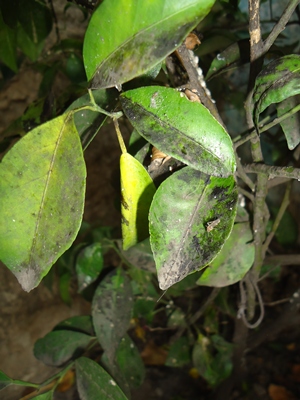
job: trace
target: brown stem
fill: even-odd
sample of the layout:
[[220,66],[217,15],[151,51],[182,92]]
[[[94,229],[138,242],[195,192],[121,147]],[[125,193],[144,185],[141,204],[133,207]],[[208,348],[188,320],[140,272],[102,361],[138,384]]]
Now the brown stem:
[[176,53],[179,59],[186,71],[188,75],[189,79],[189,85],[192,89],[196,89],[199,95],[200,99],[202,103],[211,113],[218,121],[224,128],[224,124],[215,105],[207,94],[204,88],[201,86],[196,68],[192,64],[190,56],[189,51],[184,44],[177,49]]
[[266,174],[268,177],[268,179],[272,179],[276,177],[286,178],[291,179],[295,179],[300,180],[300,170],[299,168],[289,167],[283,167],[271,166],[264,164],[249,164],[243,166],[245,172],[250,173],[262,174]]

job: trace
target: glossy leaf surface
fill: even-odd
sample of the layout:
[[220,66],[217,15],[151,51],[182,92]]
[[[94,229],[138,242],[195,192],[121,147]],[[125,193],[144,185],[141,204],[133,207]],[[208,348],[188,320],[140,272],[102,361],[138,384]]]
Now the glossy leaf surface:
[[175,173],[160,185],[154,197],[149,213],[150,229],[150,240],[157,269],[159,285],[161,289],[165,290],[191,273],[204,267],[215,258],[222,248],[232,229],[236,212],[237,192],[236,185],[233,177],[225,178],[211,177],[189,167],[187,167]]
[[91,19],[85,35],[83,52],[84,62],[88,80],[92,80],[93,88],[104,88],[118,86],[149,70],[162,60],[176,48],[193,28],[207,15],[214,3],[214,0],[187,0],[183,2],[177,1],[153,0],[150,4],[144,1],[126,0],[104,0],[96,10]]
[[89,285],[97,279],[102,270],[103,266],[103,252],[102,247],[100,243],[95,242],[81,250],[76,259],[76,271],[78,283],[78,290],[81,291],[85,289]]
[[101,282],[97,288],[93,299],[92,308],[92,314],[95,331],[99,342],[106,353],[110,364],[113,364],[115,353],[121,339],[125,334],[129,326],[133,304],[133,296],[130,282],[123,270],[118,269],[105,277]]
[[233,284],[241,280],[249,270],[253,264],[255,251],[253,243],[249,243],[252,241],[252,232],[249,223],[243,223],[235,224],[231,233],[220,252],[217,256],[205,270],[200,278],[196,283],[200,285],[216,287],[222,287]]
[[254,107],[254,120],[256,125],[258,125],[259,119],[259,115],[271,104],[280,102],[290,97],[300,93],[300,55],[291,54],[293,55],[284,56],[269,63],[261,72],[256,79],[253,97]]
[[156,86],[144,87],[123,93],[120,98],[124,112],[132,124],[144,138],[161,151],[194,168],[209,174],[224,177],[231,175],[235,170],[235,159],[231,139],[225,130],[203,105],[189,100],[174,89]]
[[146,170],[141,163],[128,153],[122,153],[120,160],[121,184],[121,194],[122,198],[121,202],[122,224],[123,249],[126,250],[132,246],[145,239],[149,236],[148,223],[148,215],[151,202],[155,192],[156,188],[151,178]]
[[65,114],[34,129],[21,139],[5,156],[0,165],[0,258],[18,279],[24,290],[29,291],[38,285],[42,278],[46,275],[53,264],[70,246],[74,240],[81,224],[84,202],[86,169],[79,137],[74,125],[72,114]]
[[91,336],[80,332],[71,331],[67,330],[58,330],[50,332],[44,337],[36,341],[34,348],[34,354],[37,359],[41,361],[47,365],[54,366],[60,366],[64,364],[68,361],[75,358],[80,356],[91,341]]
[[112,378],[100,365],[93,361],[84,357],[80,357],[76,362],[76,368],[77,386],[80,397],[81,400],[97,400],[101,399],[114,400],[127,400],[127,398]]

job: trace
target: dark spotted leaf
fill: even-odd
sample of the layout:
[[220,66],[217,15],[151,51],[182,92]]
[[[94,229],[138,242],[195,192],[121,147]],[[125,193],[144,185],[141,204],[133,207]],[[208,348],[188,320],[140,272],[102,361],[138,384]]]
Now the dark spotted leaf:
[[38,339],[34,346],[34,354],[37,359],[43,362],[47,365],[54,366],[59,366],[63,365],[70,360],[79,357],[84,351],[91,341],[92,337],[83,333],[69,330],[56,330],[48,333],[45,337]]
[[292,96],[294,96],[300,93],[300,55],[290,54],[292,55],[284,56],[269,63],[259,74],[256,79],[253,96],[254,108],[254,120],[257,127],[259,124],[259,115],[270,105],[274,103],[278,103]]
[[29,291],[36,287],[49,270],[53,264],[73,243],[81,224],[84,203],[86,170],[80,140],[74,124],[72,113],[67,113],[34,129],[21,139],[5,156],[0,165],[0,258],[14,274],[22,286],[24,290]]
[[242,279],[252,266],[254,259],[254,245],[252,242],[252,232],[248,222],[235,224],[231,233],[220,252],[205,270],[197,282],[200,285],[216,287],[222,287],[236,283]]
[[107,355],[110,364],[113,364],[115,353],[121,339],[125,334],[129,326],[133,305],[133,296],[130,281],[122,269],[118,269],[109,274],[102,280],[97,288],[93,299],[92,308],[92,314],[94,326],[97,338]]
[[204,267],[214,259],[221,250],[232,229],[236,212],[237,192],[236,185],[233,177],[219,178],[209,176],[189,167],[186,167],[174,174],[161,184],[154,197],[149,213],[150,229],[150,240],[157,269],[159,285],[161,289],[165,290],[191,273]]
[[194,168],[209,174],[224,177],[231,175],[235,170],[235,159],[231,139],[225,130],[203,105],[189,100],[175,89],[156,86],[144,87],[123,93],[120,98],[124,112],[132,124],[144,138],[161,151]]
[[112,378],[100,365],[93,361],[84,357],[80,357],[76,362],[76,376],[77,386],[80,397],[81,400],[98,400],[102,399],[111,400],[128,400],[127,398],[116,383]]
[[85,35],[83,54],[85,67],[88,79],[92,81],[93,88],[106,88],[120,85],[150,70],[178,47],[191,30],[207,15],[216,0],[194,0],[176,1],[154,0],[150,4],[145,1],[136,2],[135,0],[104,0],[95,11],[91,19]]

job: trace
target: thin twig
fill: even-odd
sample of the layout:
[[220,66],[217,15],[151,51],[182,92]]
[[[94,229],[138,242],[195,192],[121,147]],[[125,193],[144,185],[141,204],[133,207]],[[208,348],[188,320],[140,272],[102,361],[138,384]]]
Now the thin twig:
[[245,172],[243,167],[237,154],[236,153],[235,160],[236,158],[237,172],[238,176],[243,180],[252,191],[253,193],[255,190],[255,185]]
[[191,88],[196,89],[199,95],[200,99],[203,104],[211,113],[218,121],[224,128],[224,124],[215,105],[207,94],[205,90],[201,85],[198,78],[198,74],[196,68],[192,64],[190,57],[189,51],[184,44],[177,49],[176,53],[179,59],[186,71],[188,75]]
[[268,177],[268,179],[272,179],[276,177],[279,177],[291,179],[295,179],[300,180],[300,169],[289,166],[290,167],[283,167],[271,166],[264,164],[256,164],[252,163],[254,164],[248,164],[243,166],[245,172],[250,173],[262,174],[266,174]]
[[279,35],[285,28],[290,18],[297,6],[300,2],[300,0],[290,0],[286,8],[281,16],[279,20],[275,25],[267,38],[264,42],[263,45],[262,54],[265,54],[270,48],[273,44],[276,39]]
[[214,300],[218,294],[220,290],[221,289],[216,287],[215,289],[214,287],[210,294],[206,300],[199,309],[194,315],[187,319],[187,326],[182,326],[171,339],[169,343],[173,343],[180,338],[188,326],[194,324],[203,314],[207,308]]
[[280,208],[277,214],[271,231],[265,241],[262,248],[263,252],[263,254],[265,254],[272,240],[286,210],[290,202],[289,197],[290,199],[290,194],[291,190],[292,182],[290,181],[287,186],[286,189]]
[[273,264],[278,266],[283,265],[300,265],[300,254],[284,254],[282,255],[277,255],[267,256],[264,261],[266,265],[267,264]]
[[[250,329],[254,329],[260,325],[264,317],[264,305],[260,291],[256,282],[251,280],[250,275],[247,275],[244,279],[239,282],[241,301],[238,313],[238,318],[242,318],[243,321],[246,326]],[[247,280],[253,287],[253,289],[257,296],[260,308],[260,315],[258,319],[255,323],[251,324],[246,317],[245,313],[246,309],[247,300],[247,293],[244,287],[244,282]],[[248,293],[249,295],[249,290]]]

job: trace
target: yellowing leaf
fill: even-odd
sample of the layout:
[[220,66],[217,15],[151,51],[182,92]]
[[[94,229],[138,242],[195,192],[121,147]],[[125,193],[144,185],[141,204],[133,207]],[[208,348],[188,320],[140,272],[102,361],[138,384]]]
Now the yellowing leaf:
[[140,241],[149,236],[148,223],[148,216],[150,205],[156,189],[154,184],[151,178],[143,166],[132,156],[128,153],[122,153],[120,160],[121,182],[121,190],[122,200],[121,204],[122,220],[123,249],[126,250]]
[[84,202],[86,170],[80,140],[73,121],[73,115],[69,113],[63,115],[36,128],[23,137],[5,156],[0,165],[0,258],[14,274],[22,286],[24,290],[29,291],[38,285],[42,278],[46,275],[53,264],[70,246],[74,240],[81,224]]

